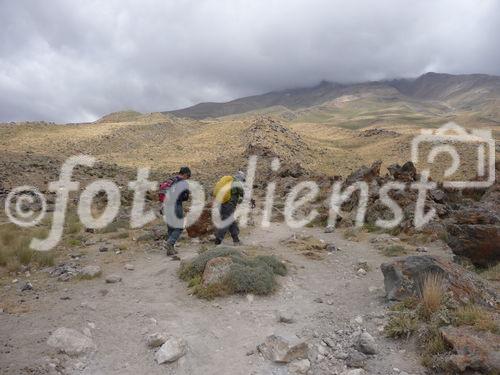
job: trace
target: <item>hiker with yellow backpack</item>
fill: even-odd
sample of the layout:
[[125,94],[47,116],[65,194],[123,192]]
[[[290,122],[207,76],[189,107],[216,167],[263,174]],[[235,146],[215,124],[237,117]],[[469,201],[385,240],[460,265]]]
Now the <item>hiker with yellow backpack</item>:
[[245,181],[245,172],[239,171],[233,176],[224,176],[219,180],[215,186],[213,194],[214,198],[220,205],[220,217],[222,221],[230,218],[230,224],[224,227],[215,229],[215,245],[221,244],[227,231],[229,231],[235,245],[240,245],[239,232],[239,228],[237,222],[233,216],[237,205],[242,202],[244,194],[244,189],[243,184]]

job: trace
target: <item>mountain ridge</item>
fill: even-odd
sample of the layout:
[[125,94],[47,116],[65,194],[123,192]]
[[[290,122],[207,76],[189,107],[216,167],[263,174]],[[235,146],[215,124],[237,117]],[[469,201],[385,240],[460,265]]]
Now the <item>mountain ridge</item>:
[[181,117],[186,117],[196,119],[234,115],[275,106],[283,106],[291,110],[295,110],[325,103],[346,95],[365,94],[370,94],[383,97],[407,98],[420,101],[443,101],[455,107],[462,108],[479,105],[489,100],[500,100],[500,77],[486,74],[464,74],[458,75],[429,72],[415,78],[407,78],[346,84],[326,81],[322,81],[317,85],[310,87],[287,89],[239,98],[226,102],[205,102],[181,109],[161,112]]

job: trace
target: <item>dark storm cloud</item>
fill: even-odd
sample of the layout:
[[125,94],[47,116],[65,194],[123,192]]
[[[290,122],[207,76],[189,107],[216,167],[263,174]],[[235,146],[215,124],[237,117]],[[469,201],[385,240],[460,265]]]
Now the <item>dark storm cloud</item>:
[[75,1],[0,0],[0,121],[44,119],[51,121],[89,121],[109,112],[130,108],[145,112],[178,108],[202,101],[222,101],[245,95],[298,86],[313,85],[323,79],[348,82],[418,75],[427,71],[500,74],[499,28],[500,2],[493,0],[407,0],[349,1],[315,0],[221,1],[217,0]]

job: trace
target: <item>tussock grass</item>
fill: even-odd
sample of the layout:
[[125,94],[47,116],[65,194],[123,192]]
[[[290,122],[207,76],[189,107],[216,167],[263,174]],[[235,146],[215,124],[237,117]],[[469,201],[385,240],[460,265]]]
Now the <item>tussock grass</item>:
[[408,338],[417,330],[418,326],[418,319],[415,314],[411,312],[405,311],[391,317],[388,323],[384,328],[385,335],[392,338]]
[[444,286],[443,288],[444,279],[442,275],[435,273],[431,273],[426,275],[423,282],[420,293],[421,304],[420,305],[420,312],[424,319],[431,319],[434,314],[440,310],[443,304],[444,298]]
[[[188,282],[188,287],[192,288],[194,294],[200,298],[209,299],[230,294],[241,294],[252,293],[258,295],[264,295],[272,293],[276,287],[275,275],[285,275],[287,272],[286,266],[274,256],[259,256],[251,257],[245,256],[236,250],[228,248],[215,248],[217,249],[208,250],[200,254],[191,261],[182,263],[179,272],[179,277],[183,280]],[[220,282],[211,284],[207,286],[203,286],[202,281],[202,276],[205,269],[206,265],[210,260],[219,257],[229,257],[233,262],[226,277]]]

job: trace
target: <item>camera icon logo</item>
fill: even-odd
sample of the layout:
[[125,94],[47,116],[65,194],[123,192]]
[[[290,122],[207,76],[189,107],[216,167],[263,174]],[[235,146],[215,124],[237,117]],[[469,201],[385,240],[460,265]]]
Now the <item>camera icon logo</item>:
[[[439,154],[446,153],[452,158],[452,165],[443,173],[445,178],[452,176],[460,168],[460,156],[455,145],[461,143],[473,144],[477,146],[477,157],[476,172],[478,180],[457,181],[453,180],[446,180],[442,182],[444,187],[461,189],[466,188],[486,188],[492,185],[495,181],[495,142],[491,130],[481,129],[473,129],[469,132],[464,128],[453,122],[449,122],[442,126],[434,132],[428,129],[422,129],[421,134],[413,138],[411,145],[411,159],[416,165],[419,161],[419,152],[422,144],[426,142],[431,144],[432,148],[427,156],[427,163],[432,164]],[[430,169],[421,172],[430,175]]]

